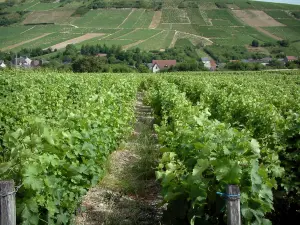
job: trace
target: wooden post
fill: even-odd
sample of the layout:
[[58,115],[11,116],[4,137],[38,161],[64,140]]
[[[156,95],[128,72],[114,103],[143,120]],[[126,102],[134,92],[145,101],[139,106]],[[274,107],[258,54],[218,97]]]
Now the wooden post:
[[14,191],[15,191],[14,181],[0,181],[0,225],[16,225],[16,210],[15,199],[15,195]]
[[236,185],[229,185],[226,187],[227,203],[227,225],[241,225],[241,221],[240,202],[240,191],[238,186]]

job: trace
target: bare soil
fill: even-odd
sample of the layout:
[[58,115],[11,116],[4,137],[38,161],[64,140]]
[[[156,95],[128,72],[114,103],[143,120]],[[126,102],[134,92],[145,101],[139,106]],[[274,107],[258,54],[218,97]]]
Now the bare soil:
[[53,33],[46,33],[42,35],[32,39],[17,43],[18,44],[11,45],[1,49],[3,51],[9,50],[20,46],[30,42],[32,42],[39,39],[49,35]]
[[29,14],[22,23],[22,24],[41,23],[63,23],[68,21],[68,20],[74,12],[76,10],[50,10],[48,11],[35,11]]
[[160,23],[162,15],[162,11],[155,11],[154,15],[153,16],[151,24],[149,25],[149,29],[153,29],[157,28]]
[[236,10],[240,9],[237,5],[233,4],[226,4],[229,9],[234,9]]
[[54,45],[49,48],[53,49],[57,49],[57,50],[65,48],[68,44],[76,44],[93,38],[98,37],[105,35],[104,33],[88,33],[86,34],[76,38],[71,39],[67,41],[62,42],[58,44]]
[[284,26],[286,25],[282,24],[271,17],[263,11],[257,10],[232,10],[233,14],[240,19],[245,23],[253,27],[267,27],[280,26]]

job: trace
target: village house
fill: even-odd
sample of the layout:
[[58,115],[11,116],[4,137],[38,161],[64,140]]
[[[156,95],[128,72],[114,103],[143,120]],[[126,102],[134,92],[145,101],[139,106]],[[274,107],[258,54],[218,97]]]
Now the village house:
[[214,60],[210,60],[210,69],[211,71],[215,71],[217,69],[217,65],[215,61]]
[[162,70],[166,70],[173,66],[176,66],[176,60],[152,60],[152,63],[147,64],[148,68],[154,73],[160,72]]
[[107,57],[107,54],[103,53],[99,53],[95,56],[98,57]]
[[265,66],[269,64],[272,59],[273,58],[267,57],[260,59],[242,59],[241,62],[246,63],[257,63],[261,64]]
[[26,68],[31,67],[31,64],[32,60],[26,56],[27,57],[23,57],[15,58],[12,60],[12,64],[16,66],[24,67]]
[[209,69],[210,71],[211,67],[211,62],[209,58],[207,57],[202,57],[201,60],[203,63],[205,68]]
[[217,65],[215,61],[211,59],[210,59],[207,57],[202,57],[201,60],[205,68],[206,68],[211,71],[215,71],[217,69]]
[[5,67],[6,69],[6,65],[3,60],[0,60],[0,68],[4,69]]
[[284,62],[286,62],[284,63],[291,62],[298,60],[298,58],[294,56],[287,56],[284,58]]

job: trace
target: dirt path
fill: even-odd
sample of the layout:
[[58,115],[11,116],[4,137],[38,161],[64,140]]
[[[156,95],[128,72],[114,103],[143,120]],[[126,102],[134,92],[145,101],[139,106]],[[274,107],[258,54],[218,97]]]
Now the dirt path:
[[161,30],[163,31],[159,32],[156,34],[146,39],[137,41],[137,42],[123,46],[122,49],[125,50],[126,50],[137,45],[146,41],[162,33],[166,31],[167,30]]
[[85,34],[79,37],[68,40],[52,46],[49,48],[53,49],[57,49],[57,50],[65,48],[68,44],[76,44],[93,38],[102,36],[106,35],[103,33],[89,33]]
[[160,23],[162,15],[162,11],[155,11],[154,15],[153,16],[151,24],[149,25],[149,29],[153,29],[157,28]]
[[37,26],[34,26],[20,33],[21,34],[25,33],[35,28]]
[[135,29],[133,30],[118,37],[111,39],[114,40],[115,40],[127,35],[137,31],[139,29]]
[[257,30],[267,35],[267,36],[271,37],[276,40],[283,40],[283,39],[273,34],[266,30],[261,27],[255,27]]
[[175,45],[177,40],[181,38],[185,38],[189,37],[198,39],[199,40],[203,40],[207,41],[207,45],[214,44],[212,43],[214,42],[209,39],[205,37],[192,34],[184,32],[178,31],[176,31],[170,44],[169,48],[173,48]]
[[26,41],[20,42],[17,44],[11,45],[1,49],[3,51],[9,50],[20,46],[30,42],[32,42],[39,39],[49,35],[53,33],[46,33],[42,35],[32,39]]
[[137,9],[135,8],[134,7],[128,15],[123,21],[117,28],[121,28],[119,27],[124,24],[128,19],[132,13]]
[[153,168],[156,167],[159,152],[156,137],[153,133],[153,118],[150,107],[143,104],[143,100],[142,93],[138,93],[136,105],[136,115],[137,121],[135,125],[135,130],[132,136],[127,142],[122,149],[115,151],[110,157],[108,169],[108,173],[97,187],[92,188],[83,199],[82,206],[79,214],[76,219],[76,225],[159,225],[162,217],[162,207],[158,207],[162,200],[159,194],[159,185],[156,183]]

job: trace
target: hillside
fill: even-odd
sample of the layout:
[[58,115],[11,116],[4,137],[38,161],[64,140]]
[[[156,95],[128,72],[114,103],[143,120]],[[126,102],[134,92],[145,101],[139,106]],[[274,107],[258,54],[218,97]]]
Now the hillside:
[[[73,43],[79,47],[84,44],[92,44],[121,45],[124,50],[138,47],[144,50],[162,50],[179,45],[192,44],[199,47],[199,55],[204,55],[202,47],[212,45],[211,51],[218,53],[225,49],[229,49],[233,46],[241,46],[251,52],[260,52],[274,56],[279,54],[300,55],[300,5],[293,5],[242,0],[237,1],[229,0],[191,0],[187,1],[177,0],[128,0],[124,1],[116,0],[93,0],[87,1],[55,0],[18,0],[6,2],[2,1],[0,9],[1,15],[0,24],[8,26],[0,26],[0,51],[17,51],[23,48],[32,48],[39,47],[43,48],[62,49],[68,44]],[[249,46],[254,38],[263,44],[268,42],[267,46],[254,49]],[[290,42],[289,48],[271,44],[284,39]],[[178,42],[182,39],[186,40]]]

